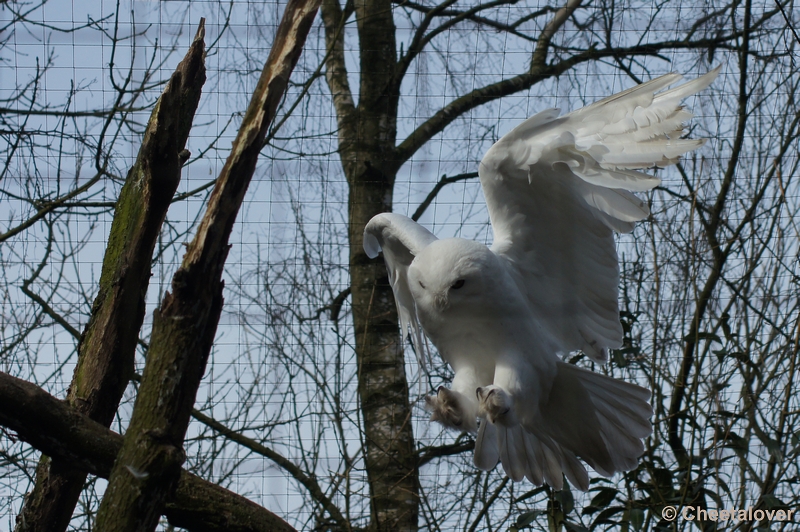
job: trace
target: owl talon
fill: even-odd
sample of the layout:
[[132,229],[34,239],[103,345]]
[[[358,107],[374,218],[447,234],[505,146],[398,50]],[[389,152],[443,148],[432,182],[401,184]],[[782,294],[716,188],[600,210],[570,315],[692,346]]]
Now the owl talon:
[[485,418],[492,423],[501,423],[505,425],[511,425],[516,423],[516,417],[513,411],[513,398],[501,387],[494,385],[484,387],[480,387],[476,389],[476,394],[479,402],[478,411],[478,415]]
[[449,389],[441,385],[437,390],[437,394],[426,396],[425,401],[427,410],[432,412],[430,419],[432,421],[436,421],[448,428],[463,432],[475,432],[477,429],[477,422],[475,414],[469,415],[470,410],[474,412],[474,408],[469,408],[467,399],[460,393]]

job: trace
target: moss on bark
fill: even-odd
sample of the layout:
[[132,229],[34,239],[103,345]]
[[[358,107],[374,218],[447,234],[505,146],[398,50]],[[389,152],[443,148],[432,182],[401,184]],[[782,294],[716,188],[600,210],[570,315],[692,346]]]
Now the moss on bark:
[[[205,78],[203,23],[187,54],[178,66],[152,112],[136,162],[129,172],[118,199],[103,263],[98,294],[94,301],[89,321],[79,341],[78,360],[66,401],[78,411],[107,426],[111,423],[134,368],[134,355],[145,310],[145,298],[151,274],[150,265],[155,244],[172,198],[180,180],[182,162],[180,152],[184,149]],[[27,497],[17,521],[17,532],[54,532],[66,530],[86,478],[86,472],[43,455],[37,468],[35,486]]]

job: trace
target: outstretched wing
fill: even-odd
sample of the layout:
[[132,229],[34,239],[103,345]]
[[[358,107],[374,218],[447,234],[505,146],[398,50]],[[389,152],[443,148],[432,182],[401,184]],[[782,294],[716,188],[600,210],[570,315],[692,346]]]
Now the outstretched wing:
[[561,117],[555,108],[532,116],[493,145],[482,160],[479,172],[494,232],[493,251],[506,259],[541,323],[557,336],[566,352],[580,349],[599,362],[607,359],[607,349],[621,347],[622,335],[617,302],[619,271],[612,231],[631,232],[634,223],[649,216],[649,208],[631,192],[647,191],[661,182],[641,169],[675,164],[680,156],[703,145],[706,139],[681,139],[682,125],[693,116],[680,105],[681,100],[707,87],[719,74],[719,67],[710,73],[669,90],[661,91],[682,78],[676,73],[665,75]]
[[425,368],[430,356],[417,316],[415,303],[408,284],[408,269],[415,256],[425,247],[437,238],[429,231],[408,217],[392,213],[383,213],[375,216],[369,221],[364,230],[363,246],[368,256],[375,259],[382,250],[389,278],[396,302],[403,336],[409,332],[420,364]]

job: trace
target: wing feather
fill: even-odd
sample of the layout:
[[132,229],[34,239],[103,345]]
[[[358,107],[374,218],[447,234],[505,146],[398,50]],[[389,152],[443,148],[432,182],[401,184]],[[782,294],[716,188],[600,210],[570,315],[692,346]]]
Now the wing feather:
[[703,145],[705,139],[682,139],[683,125],[693,116],[681,106],[681,100],[707,87],[719,75],[719,67],[705,75],[668,90],[662,90],[682,79],[678,73],[668,74],[609,97],[561,117],[553,108],[531,117],[492,146],[482,160],[479,172],[494,232],[493,251],[505,258],[516,280],[543,326],[554,333],[565,352],[581,350],[600,362],[607,358],[607,350],[619,347],[623,341],[618,309],[619,269],[612,232],[630,232],[636,222],[650,216],[647,204],[631,192],[649,191],[660,183],[659,179],[641,170],[674,164],[680,156]]
[[410,334],[417,357],[423,369],[427,369],[430,359],[430,351],[426,343],[422,328],[417,317],[416,306],[408,284],[408,269],[415,256],[426,246],[437,239],[432,233],[419,224],[405,216],[393,213],[383,213],[375,216],[369,221],[364,230],[363,247],[369,258],[375,258],[382,250],[389,279],[396,300],[402,335]]

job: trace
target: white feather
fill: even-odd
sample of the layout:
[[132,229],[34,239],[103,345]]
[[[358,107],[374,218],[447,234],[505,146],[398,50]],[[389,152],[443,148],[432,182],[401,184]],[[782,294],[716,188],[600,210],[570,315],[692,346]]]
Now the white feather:
[[577,489],[588,490],[589,476],[581,460],[603,476],[635,468],[644,449],[641,439],[651,434],[649,390],[561,362],[557,355],[580,350],[599,363],[623,343],[618,304],[619,271],[613,232],[628,232],[650,213],[647,203],[632,193],[651,190],[661,182],[642,170],[673,164],[683,155],[702,146],[704,139],[682,139],[683,125],[692,117],[680,101],[710,85],[719,70],[665,91],[682,77],[671,73],[559,117],[559,110],[549,109],[527,119],[493,145],[480,163],[479,173],[494,234],[493,247],[461,239],[438,239],[422,227],[400,214],[378,214],[365,228],[364,249],[370,258],[383,251],[404,335],[408,330],[422,363],[427,355],[423,331],[455,373],[452,391],[427,398],[435,419],[452,428],[474,431],[476,414],[484,418],[477,427],[474,464],[481,469],[490,470],[500,462],[508,477],[562,489],[564,475]]
[[426,229],[407,217],[390,213],[383,213],[373,217],[364,229],[363,245],[368,257],[375,258],[382,250],[397,307],[402,335],[410,334],[419,363],[423,368],[427,368],[431,356],[416,314],[416,305],[409,289],[407,270],[416,255],[437,238]]
[[495,425],[487,420],[483,420],[480,424],[476,441],[474,455],[473,454],[474,464],[480,469],[486,471],[493,469],[497,464],[500,458],[500,452],[498,444],[498,437]]

